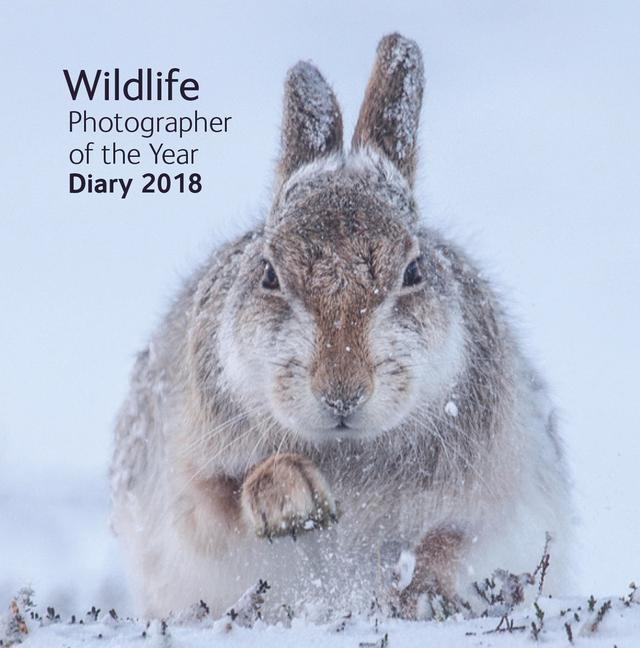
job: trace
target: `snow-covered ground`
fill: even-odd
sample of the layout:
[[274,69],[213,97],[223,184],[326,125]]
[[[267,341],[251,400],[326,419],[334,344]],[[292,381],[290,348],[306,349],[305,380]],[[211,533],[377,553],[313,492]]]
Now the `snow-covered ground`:
[[631,588],[624,596],[599,599],[554,599],[542,596],[533,605],[475,618],[465,618],[460,614],[436,620],[413,622],[386,618],[373,612],[367,617],[353,618],[348,613],[331,623],[317,624],[294,618],[286,623],[266,624],[259,618],[259,602],[244,610],[244,615],[233,612],[220,619],[213,619],[203,603],[181,618],[147,621],[120,617],[115,609],[104,610],[93,607],[84,613],[63,618],[55,608],[38,608],[30,592],[22,592],[12,603],[11,611],[0,622],[0,639],[10,646],[12,642],[41,647],[76,646],[138,646],[142,644],[167,647],[225,645],[277,647],[318,645],[337,647],[383,648],[395,646],[445,646],[449,648],[480,646],[533,646],[537,641],[549,646],[583,645],[587,647],[637,646],[640,635],[640,591]]
[[[353,125],[379,37],[395,29],[417,40],[423,49],[428,83],[423,114],[418,189],[425,218],[469,246],[501,287],[528,349],[549,380],[562,413],[562,427],[573,472],[579,532],[576,553],[575,600],[545,602],[545,642],[568,644],[560,608],[583,606],[589,594],[614,605],[587,646],[640,646],[639,611],[620,602],[630,580],[640,581],[640,410],[637,406],[640,315],[640,182],[639,4],[632,2],[401,2],[198,2],[26,2],[0,4],[0,55],[4,63],[0,123],[2,137],[0,235],[0,613],[22,585],[33,585],[38,606],[54,606],[62,622],[41,627],[30,621],[29,645],[77,645],[102,633],[101,645],[139,641],[145,624],[132,622],[65,624],[73,613],[80,619],[91,606],[133,615],[116,544],[109,532],[106,475],[114,414],[124,394],[133,354],[143,344],[180,280],[218,239],[235,235],[265,206],[277,144],[282,82],[287,67],[302,57],[314,60],[333,84],[344,111],[346,133]],[[149,107],[100,103],[71,105],[61,69],[136,68],[149,65],[161,71],[176,66],[200,81],[199,111],[233,116],[231,133],[211,139],[187,138],[182,145],[199,147],[205,190],[197,195],[106,197],[68,195],[68,149],[88,139],[66,133],[67,111],[75,107],[100,114],[149,112]],[[348,624],[342,633],[294,622],[293,629],[261,628],[260,645],[356,645],[379,642],[387,632],[390,645],[530,645],[530,630],[482,635],[498,623],[493,619],[434,623],[385,622],[376,635],[369,619]],[[168,627],[174,645],[210,644],[212,629],[206,623]],[[256,644],[256,631],[236,627],[224,637],[230,645]],[[154,108],[157,114],[185,112],[183,103]],[[139,138],[118,137],[120,144],[140,146]],[[525,611],[517,611],[516,624],[530,624]]]
[[43,478],[30,475],[28,479],[16,477],[9,481],[3,480],[0,493],[2,515],[0,541],[0,613],[4,611],[11,597],[23,586],[30,585],[37,589],[39,603],[55,606],[63,615],[72,614],[87,604],[105,608],[114,606],[132,612],[123,575],[115,539],[108,529],[108,491],[106,479],[83,479],[58,473],[49,473]]

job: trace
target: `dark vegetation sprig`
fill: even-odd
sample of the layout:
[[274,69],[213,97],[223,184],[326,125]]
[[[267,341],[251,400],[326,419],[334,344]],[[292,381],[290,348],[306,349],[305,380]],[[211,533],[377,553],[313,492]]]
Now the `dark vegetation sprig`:
[[569,622],[565,622],[564,626],[567,637],[569,643],[573,644],[573,633],[571,625]]
[[537,641],[544,627],[544,622],[545,612],[539,605],[536,600],[534,603],[534,607],[537,621],[531,621],[531,633],[533,638]]
[[611,610],[612,604],[611,600],[607,600],[599,609],[597,613],[596,618],[589,628],[591,633],[596,633],[600,625],[607,613]]
[[359,642],[359,648],[387,648],[389,645],[389,638],[386,632],[381,638],[381,639],[375,642]]
[[95,606],[92,606],[90,610],[87,612],[85,616],[89,617],[92,621],[97,621],[100,612],[100,608],[96,608]]
[[515,625],[514,619],[508,617],[508,615],[503,615],[500,620],[498,624],[495,628],[483,632],[483,634],[508,633],[523,631],[527,628],[523,625]]
[[533,572],[532,577],[534,580],[538,577],[538,584],[537,599],[541,596],[543,590],[545,579],[550,563],[550,546],[552,538],[550,534],[546,531],[545,538],[545,542],[542,556],[540,561]]
[[630,592],[624,596],[620,598],[625,607],[630,607],[634,603],[640,603],[640,601],[635,598],[638,593],[638,588],[635,582],[632,581],[629,585]]

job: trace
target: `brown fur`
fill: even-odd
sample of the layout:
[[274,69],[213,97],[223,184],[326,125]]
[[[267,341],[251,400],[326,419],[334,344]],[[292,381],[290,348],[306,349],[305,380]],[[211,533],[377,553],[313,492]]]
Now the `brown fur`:
[[[329,203],[313,194],[297,206],[306,217],[282,222],[270,245],[270,254],[287,283],[286,288],[305,302],[305,306],[314,317],[318,332],[311,369],[313,392],[326,401],[364,402],[373,390],[375,368],[368,344],[370,322],[375,309],[396,286],[403,265],[411,260],[412,242],[404,228],[387,215],[386,209],[375,203],[367,204],[362,196],[357,197],[349,190],[334,194],[335,202]],[[322,243],[318,244],[317,227],[323,227]],[[388,264],[389,257],[398,259],[397,266]],[[350,208],[357,198],[360,208]]]
[[235,535],[246,531],[246,524],[241,516],[240,501],[240,492],[241,484],[239,480],[228,476],[217,476],[212,478],[197,480],[194,484],[191,505],[180,520],[181,524],[193,539],[195,548],[202,554],[208,554],[225,550],[227,546],[214,546],[209,530],[211,520],[216,520],[225,526],[230,534]]
[[468,540],[462,531],[454,528],[443,528],[433,530],[426,534],[415,550],[415,567],[411,583],[400,594],[400,615],[406,618],[416,618],[418,601],[419,597],[424,594],[428,596],[439,595],[452,599],[456,593],[456,576],[463,553]]
[[[412,186],[414,180],[417,160],[416,142],[412,135],[417,131],[419,119],[419,110],[412,113],[389,110],[390,106],[402,104],[413,81],[415,81],[413,101],[421,103],[423,93],[421,56],[415,54],[416,45],[397,34],[391,34],[381,39],[377,51],[377,56],[367,88],[351,144],[354,149],[367,145],[377,148],[396,164]],[[405,48],[405,56],[401,58],[396,57],[400,42]],[[403,118],[409,118],[410,124],[403,123]]]
[[[308,63],[300,62],[289,71],[285,82],[284,115],[282,127],[282,152],[278,170],[280,179],[285,179],[301,166],[321,156],[342,151],[343,130],[341,113],[335,95],[318,70]],[[309,101],[315,102],[310,111]]]
[[271,456],[255,466],[245,478],[242,488],[242,503],[246,514],[252,522],[257,535],[261,537],[271,537],[291,534],[295,535],[298,531],[308,530],[305,525],[311,521],[311,528],[326,526],[331,520],[336,518],[336,508],[325,481],[311,460],[303,456],[290,453]]

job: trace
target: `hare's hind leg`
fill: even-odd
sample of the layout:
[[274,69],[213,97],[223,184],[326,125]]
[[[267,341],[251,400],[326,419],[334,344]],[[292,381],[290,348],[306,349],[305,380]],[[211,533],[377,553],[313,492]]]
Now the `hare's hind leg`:
[[467,536],[457,527],[446,526],[429,531],[414,550],[415,565],[411,582],[399,592],[396,605],[398,614],[404,618],[414,619],[432,615],[428,609],[422,610],[421,600],[428,602],[437,596],[454,606],[456,605],[457,576],[468,542]]

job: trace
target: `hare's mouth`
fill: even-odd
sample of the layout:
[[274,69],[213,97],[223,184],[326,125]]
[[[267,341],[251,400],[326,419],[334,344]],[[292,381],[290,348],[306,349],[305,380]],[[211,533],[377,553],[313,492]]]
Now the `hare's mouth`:
[[324,438],[328,440],[331,439],[355,439],[361,437],[365,431],[358,421],[354,421],[349,415],[345,417],[339,417],[332,425],[325,427],[321,433]]

